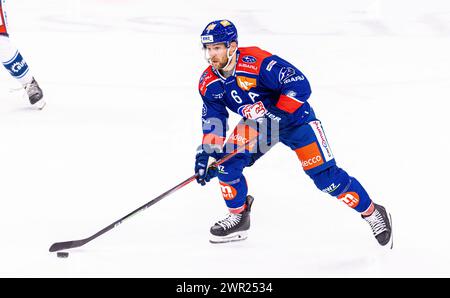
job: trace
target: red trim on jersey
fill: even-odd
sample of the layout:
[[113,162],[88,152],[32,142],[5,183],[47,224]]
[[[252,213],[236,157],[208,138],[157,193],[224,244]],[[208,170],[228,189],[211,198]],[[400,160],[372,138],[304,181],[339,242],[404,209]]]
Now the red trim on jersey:
[[[258,75],[260,71],[261,64],[266,57],[272,56],[272,54],[257,47],[245,47],[243,48],[239,48],[240,53],[236,68],[236,72],[245,72],[253,74]],[[253,57],[244,62],[244,57],[248,56]],[[253,58],[257,61],[252,62]]]
[[241,213],[246,209],[247,205],[245,203],[243,206],[236,208],[228,208],[230,213],[236,214],[240,214]]
[[1,20],[0,24],[1,22],[0,29],[0,34],[4,34],[3,35],[7,34],[6,22],[5,21],[3,11],[1,4],[1,1],[0,4],[0,16]]
[[219,79],[217,75],[215,75],[213,71],[211,66],[209,66],[203,73],[200,79],[199,85],[199,89],[200,93],[204,96],[206,93],[207,88],[210,84]]
[[276,107],[280,109],[289,113],[293,113],[304,104],[300,101],[292,97],[282,94],[281,96],[280,94],[279,100],[276,105]]

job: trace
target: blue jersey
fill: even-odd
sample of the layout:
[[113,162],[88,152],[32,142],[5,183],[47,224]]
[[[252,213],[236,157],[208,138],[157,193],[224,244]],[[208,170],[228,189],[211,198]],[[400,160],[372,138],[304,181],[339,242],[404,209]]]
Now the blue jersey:
[[310,112],[310,107],[307,101],[311,93],[311,89],[308,80],[301,71],[288,62],[257,47],[238,48],[237,55],[237,64],[233,75],[225,79],[217,70],[210,66],[202,73],[199,84],[199,91],[203,101],[202,119],[204,139],[208,136],[208,143],[221,143],[225,137],[229,110],[246,118],[253,119],[263,117],[279,123],[281,129],[303,123]]

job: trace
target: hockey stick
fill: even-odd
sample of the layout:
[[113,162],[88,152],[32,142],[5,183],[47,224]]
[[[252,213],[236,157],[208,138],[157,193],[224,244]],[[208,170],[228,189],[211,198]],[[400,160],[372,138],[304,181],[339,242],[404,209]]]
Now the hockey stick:
[[[146,209],[166,197],[185,186],[197,178],[198,174],[195,174],[159,196],[140,207],[118,220],[104,228],[88,238],[77,240],[61,242],[57,242],[51,245],[49,249],[50,252],[73,248],[80,247],[109,231],[121,224],[124,221],[130,218],[140,212]],[[209,168],[214,168],[228,160],[238,153],[244,151],[247,147],[251,147],[256,143],[256,139],[254,139],[249,142],[236,149],[210,165]]]

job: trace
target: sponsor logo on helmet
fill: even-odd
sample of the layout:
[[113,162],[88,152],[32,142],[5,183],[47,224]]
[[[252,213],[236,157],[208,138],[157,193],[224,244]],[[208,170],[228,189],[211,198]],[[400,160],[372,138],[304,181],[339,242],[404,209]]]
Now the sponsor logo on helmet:
[[242,56],[242,61],[248,63],[250,63],[251,64],[256,62],[257,61],[255,57],[248,55],[243,57]]
[[203,35],[205,36],[201,36],[201,42],[204,43],[210,43],[214,42],[214,38],[213,35]]
[[230,25],[232,24],[227,20],[223,20],[219,23],[224,27],[226,27]]
[[212,23],[208,25],[206,29],[207,33],[208,33],[216,27],[216,24],[214,23]]

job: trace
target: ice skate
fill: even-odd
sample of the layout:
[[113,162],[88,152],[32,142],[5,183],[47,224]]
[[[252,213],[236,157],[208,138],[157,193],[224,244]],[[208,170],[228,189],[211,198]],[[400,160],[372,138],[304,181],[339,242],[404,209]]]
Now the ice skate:
[[242,212],[238,214],[229,213],[225,219],[221,220],[213,225],[210,230],[211,235],[210,242],[213,243],[226,243],[228,242],[245,240],[247,237],[247,232],[250,227],[250,216],[251,206],[254,200],[252,196],[248,195],[246,199],[246,209]]
[[44,100],[43,99],[43,94],[42,90],[36,80],[33,77],[33,80],[24,87],[27,94],[29,100],[32,106],[40,110],[44,108],[46,104]]
[[373,234],[381,246],[389,246],[392,250],[393,244],[392,223],[392,219],[390,214],[386,210],[383,206],[374,203],[374,211],[371,215],[367,216],[362,216],[362,218],[368,222],[372,230]]

